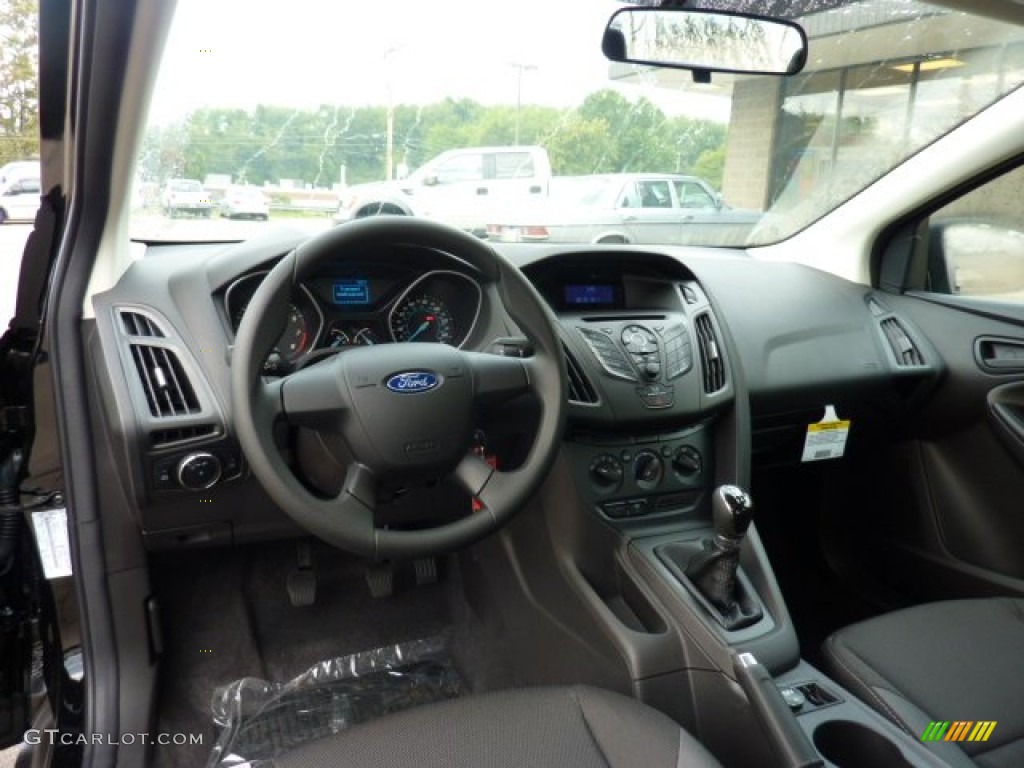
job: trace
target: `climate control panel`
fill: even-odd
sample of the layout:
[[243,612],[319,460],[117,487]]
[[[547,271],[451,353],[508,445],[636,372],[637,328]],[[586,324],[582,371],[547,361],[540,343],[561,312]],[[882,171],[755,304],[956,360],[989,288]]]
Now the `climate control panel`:
[[642,518],[658,519],[665,515],[684,513],[695,508],[705,487],[711,483],[710,450],[708,432],[703,426],[677,432],[643,437],[579,435],[567,444],[579,490],[596,513],[615,523],[636,521]]

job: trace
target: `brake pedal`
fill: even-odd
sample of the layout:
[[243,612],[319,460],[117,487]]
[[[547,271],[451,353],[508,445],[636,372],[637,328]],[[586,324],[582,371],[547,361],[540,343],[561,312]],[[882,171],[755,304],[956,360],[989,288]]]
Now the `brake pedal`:
[[394,592],[394,571],[393,566],[389,563],[383,563],[367,566],[365,575],[367,584],[372,597],[377,598],[383,598],[392,596]]
[[307,607],[313,604],[316,598],[317,578],[312,562],[311,548],[308,541],[302,540],[296,543],[296,569],[290,572],[287,579],[287,589],[290,602],[293,607]]

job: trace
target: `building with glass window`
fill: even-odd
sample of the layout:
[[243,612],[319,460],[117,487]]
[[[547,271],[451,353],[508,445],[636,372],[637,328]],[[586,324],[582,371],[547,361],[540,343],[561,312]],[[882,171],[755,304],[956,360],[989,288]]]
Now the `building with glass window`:
[[[940,8],[899,0],[874,0],[850,7],[820,11],[796,17],[807,33],[811,47],[805,71],[790,78],[715,75],[710,90],[732,96],[722,193],[732,206],[766,210],[779,206],[813,211],[832,207],[891,167],[1024,81],[1024,38],[1007,41],[1006,26]],[[612,79],[652,82],[667,88],[708,92],[710,87],[694,84],[689,72],[612,64]],[[884,60],[877,60],[878,50],[889,52]]]

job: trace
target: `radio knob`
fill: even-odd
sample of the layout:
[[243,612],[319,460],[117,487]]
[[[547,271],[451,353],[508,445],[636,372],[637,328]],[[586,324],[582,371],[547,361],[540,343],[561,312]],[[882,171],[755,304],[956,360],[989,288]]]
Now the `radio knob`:
[[222,467],[220,460],[214,455],[208,452],[202,451],[189,454],[180,461],[177,468],[177,479],[180,486],[191,491],[201,491],[213,487],[221,477]]

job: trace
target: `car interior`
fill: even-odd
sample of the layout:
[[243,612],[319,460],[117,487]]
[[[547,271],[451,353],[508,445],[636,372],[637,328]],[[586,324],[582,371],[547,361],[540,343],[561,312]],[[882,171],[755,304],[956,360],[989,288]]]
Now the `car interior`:
[[[495,243],[425,217],[390,215],[363,217],[311,234],[298,226],[267,227],[245,240],[139,240],[128,236],[133,169],[175,4],[155,0],[40,0],[40,97],[44,195],[22,268],[17,315],[4,339],[3,479],[35,488],[39,503],[0,499],[28,516],[22,555],[0,550],[21,576],[33,630],[3,637],[9,669],[34,668],[1,693],[20,766],[709,766],[1010,767],[1024,764],[1024,282],[1005,287],[1024,262],[1024,92],[1015,85],[842,201],[776,238],[767,212],[756,245],[730,247]],[[72,575],[48,579],[39,509],[65,519]],[[1024,29],[1024,5],[1008,0],[945,0],[934,7]],[[736,2],[665,4],[665,15],[709,7],[788,18],[785,4]],[[706,62],[680,70],[688,80],[731,68]],[[201,738],[159,744],[130,734],[192,734]],[[5,405],[29,403],[31,427]],[[31,432],[32,453],[5,449]]]

